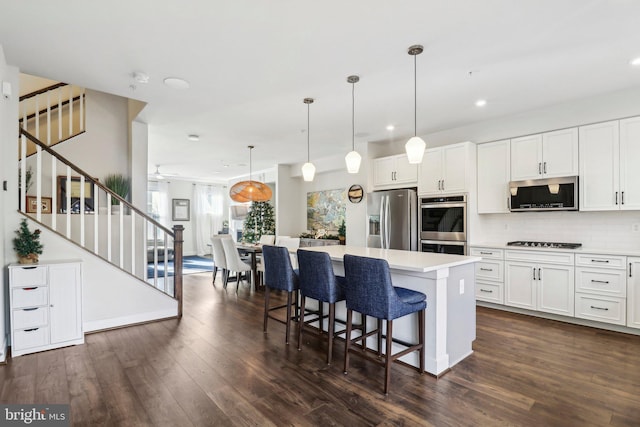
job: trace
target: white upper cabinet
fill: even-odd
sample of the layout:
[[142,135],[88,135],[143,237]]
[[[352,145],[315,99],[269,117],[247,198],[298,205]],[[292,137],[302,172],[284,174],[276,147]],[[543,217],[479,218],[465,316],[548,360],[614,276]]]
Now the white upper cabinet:
[[385,189],[398,188],[410,186],[415,186],[417,182],[418,170],[418,165],[409,163],[406,154],[397,155],[373,159],[373,185],[375,189]]
[[477,145],[477,187],[478,195],[477,201],[479,214],[488,213],[505,213],[509,212],[509,205],[510,157],[510,140],[504,140],[483,144]]
[[465,142],[426,150],[424,157],[419,169],[418,180],[418,191],[420,195],[448,194],[457,193],[464,193],[469,191],[469,185],[470,177],[473,173],[471,160],[473,156],[475,145],[469,142]]
[[578,130],[573,128],[511,139],[511,180],[516,181],[543,178],[548,178],[578,175]]
[[580,127],[580,210],[640,210],[640,139],[640,117],[635,117],[618,121],[613,121]]

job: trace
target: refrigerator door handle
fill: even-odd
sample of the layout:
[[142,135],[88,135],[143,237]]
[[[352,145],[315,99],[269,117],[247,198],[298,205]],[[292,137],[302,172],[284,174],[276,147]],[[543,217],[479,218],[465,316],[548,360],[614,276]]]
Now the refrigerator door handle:
[[389,196],[386,196],[386,202],[385,223],[385,228],[386,242],[385,249],[389,249],[390,245],[390,203]]
[[385,244],[385,236],[386,232],[385,227],[385,201],[386,197],[385,196],[381,196],[380,201],[380,242],[381,248],[383,248],[384,250]]

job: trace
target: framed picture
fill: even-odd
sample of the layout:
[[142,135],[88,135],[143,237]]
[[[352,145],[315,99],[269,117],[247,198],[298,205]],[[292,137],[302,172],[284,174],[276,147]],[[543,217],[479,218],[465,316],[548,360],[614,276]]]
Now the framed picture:
[[[62,213],[66,213],[67,209],[66,203],[67,203],[67,176],[57,176],[57,212]],[[71,213],[80,213],[80,209],[81,177],[71,177],[69,188],[70,188],[71,204]],[[84,213],[90,213],[94,212],[94,186],[92,182],[85,180],[84,187]]]
[[172,221],[190,221],[190,199],[172,199]]
[[[37,208],[38,204],[37,201],[37,197],[33,196],[26,196],[26,209],[27,213],[37,213]],[[41,214],[52,214],[52,198],[48,197],[41,197]]]
[[353,184],[348,190],[348,197],[350,202],[355,204],[361,202],[363,198],[363,187],[357,184]]

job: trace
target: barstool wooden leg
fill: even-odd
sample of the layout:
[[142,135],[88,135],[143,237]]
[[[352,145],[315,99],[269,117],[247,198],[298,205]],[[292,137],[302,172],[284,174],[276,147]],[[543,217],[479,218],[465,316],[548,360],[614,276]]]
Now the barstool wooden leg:
[[263,328],[263,332],[266,333],[267,331],[268,315],[269,309],[270,293],[270,289],[267,285],[267,287],[265,287],[265,302],[264,313]]
[[[288,292],[287,295],[286,317],[286,331],[285,342],[288,346],[289,342],[290,328],[291,323],[291,319],[292,297],[292,293],[294,292]],[[296,292],[298,291],[293,291]]]
[[393,320],[387,320],[386,348],[385,361],[385,373],[384,394],[387,396],[390,382],[391,368],[392,358],[391,360],[392,344],[392,330]]
[[343,373],[347,374],[349,363],[349,351],[351,340],[352,321],[352,317],[353,313],[351,309],[347,309],[346,336],[345,341],[344,368]]
[[304,326],[304,320],[305,306],[306,298],[303,294],[301,297],[300,310],[300,319],[298,320],[297,331],[297,340],[298,350],[301,351],[301,340],[302,330]]
[[377,331],[378,351],[378,356],[382,356],[382,319],[377,319]]
[[333,343],[334,339],[335,319],[335,303],[329,303],[329,314],[328,337],[328,346],[327,365],[330,365],[332,360]]
[[425,370],[425,310],[421,310],[418,314],[419,330],[419,342],[422,346],[419,351],[420,363],[420,374],[422,375]]
[[216,266],[213,267],[213,273],[212,282],[215,286],[215,280],[218,269],[218,267]]

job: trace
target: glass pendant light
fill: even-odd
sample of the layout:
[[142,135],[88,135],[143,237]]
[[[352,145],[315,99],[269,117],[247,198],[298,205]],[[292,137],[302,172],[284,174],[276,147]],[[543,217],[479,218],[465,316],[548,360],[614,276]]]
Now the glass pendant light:
[[309,126],[310,121],[309,119],[310,115],[309,110],[310,112],[310,104],[314,103],[314,98],[306,98],[302,101],[307,105],[308,112],[307,117],[307,161],[302,167],[303,180],[308,182],[313,181],[314,176],[316,168],[309,160],[310,156],[309,157],[310,147],[310,140],[309,136],[310,124]]
[[419,45],[413,45],[408,49],[408,53],[414,57],[414,136],[405,144],[405,148],[409,163],[416,164],[421,164],[424,153],[427,144],[421,138],[417,136],[417,71],[416,56],[423,52],[423,46]]
[[250,169],[249,181],[241,181],[233,185],[229,191],[229,195],[232,200],[242,203],[256,201],[264,202],[270,200],[272,196],[272,191],[269,186],[261,182],[252,180],[252,158],[251,154],[254,147],[252,144],[248,147],[250,151],[250,159],[249,163]]
[[358,173],[360,167],[361,161],[361,156],[355,149],[355,85],[359,80],[359,76],[355,75],[347,77],[347,81],[352,84],[352,151],[345,156],[345,160],[347,168],[348,173],[353,174]]

